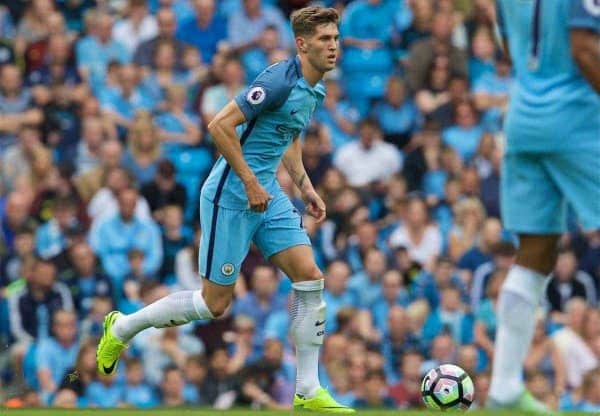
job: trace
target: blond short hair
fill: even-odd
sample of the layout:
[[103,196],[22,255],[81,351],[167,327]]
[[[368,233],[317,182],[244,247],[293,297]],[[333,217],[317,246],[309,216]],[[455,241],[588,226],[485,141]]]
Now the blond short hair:
[[312,36],[315,32],[318,25],[333,23],[338,26],[339,22],[339,15],[336,9],[317,6],[310,6],[294,11],[291,15],[291,19],[292,29],[295,36]]

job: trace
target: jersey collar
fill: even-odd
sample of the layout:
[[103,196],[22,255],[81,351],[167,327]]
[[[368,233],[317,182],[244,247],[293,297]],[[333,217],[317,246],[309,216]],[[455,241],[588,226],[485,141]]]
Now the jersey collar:
[[315,95],[324,97],[326,94],[325,86],[322,80],[321,80],[313,87],[307,82],[303,76],[301,69],[301,64],[300,60],[299,55],[296,55],[294,59],[294,65],[296,70],[296,74],[298,77],[298,84],[302,87],[308,90]]

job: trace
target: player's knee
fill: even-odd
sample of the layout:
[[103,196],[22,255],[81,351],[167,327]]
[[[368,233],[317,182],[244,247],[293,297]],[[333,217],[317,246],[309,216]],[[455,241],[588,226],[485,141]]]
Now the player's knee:
[[308,268],[299,279],[301,281],[313,281],[320,280],[324,278],[324,276],[320,269],[315,265],[313,265],[313,267]]
[[517,264],[545,275],[551,273],[555,265],[558,254],[558,236],[521,236],[517,259]]
[[228,304],[222,303],[211,306],[208,307],[210,311],[214,318],[218,318],[224,315],[226,310],[229,305],[230,304]]
[[214,318],[218,318],[224,315],[231,302],[231,299],[215,298],[217,299],[206,298],[205,301],[207,307],[213,316]]

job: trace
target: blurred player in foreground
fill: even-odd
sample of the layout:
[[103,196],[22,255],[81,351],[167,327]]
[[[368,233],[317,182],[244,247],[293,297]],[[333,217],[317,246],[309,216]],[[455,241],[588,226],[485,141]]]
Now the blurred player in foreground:
[[534,312],[540,302],[547,278],[556,261],[558,238],[565,230],[567,203],[573,208],[583,229],[587,231],[600,229],[600,95],[600,2],[596,0],[497,0],[499,28],[514,65],[517,81],[511,96],[510,105],[505,124],[507,143],[501,182],[502,213],[505,227],[518,234],[520,242],[516,264],[510,271],[500,295],[493,372],[488,403],[490,407],[505,407],[548,414],[548,410],[526,391],[522,379],[523,363],[533,337],[535,324]]
[[[338,54],[338,14],[334,8],[308,7],[292,13],[292,24],[299,56],[271,66],[261,73],[247,90],[228,103],[209,125],[209,130],[221,155],[202,189],[200,206],[202,234],[200,260],[200,271],[205,280],[202,291],[186,291],[174,293],[128,316],[114,310],[106,318],[97,356],[99,372],[113,375],[121,353],[131,338],[144,329],[181,325],[194,320],[214,319],[222,315],[231,302],[236,279],[251,242],[255,243],[265,256],[293,281],[294,298],[291,309],[291,331],[296,347],[298,368],[294,405],[296,409],[349,413],[355,411],[337,403],[319,383],[318,374],[319,349],[324,340],[325,305],[322,299],[323,275],[314,262],[310,241],[303,227],[301,217],[282,190],[276,179],[276,170],[281,161],[302,193],[309,214],[321,222],[326,216],[325,205],[313,187],[302,163],[300,133],[306,128],[315,109],[326,95],[321,79],[325,73],[335,68]],[[238,138],[238,127],[242,132]]]

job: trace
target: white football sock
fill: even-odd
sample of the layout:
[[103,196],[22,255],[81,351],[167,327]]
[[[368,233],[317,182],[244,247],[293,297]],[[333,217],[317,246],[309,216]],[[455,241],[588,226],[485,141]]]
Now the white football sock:
[[509,404],[517,400],[524,390],[524,385],[522,377],[524,359],[529,351],[535,328],[535,311],[539,304],[547,282],[547,277],[529,269],[519,266],[513,266],[510,271],[502,287],[497,308],[498,327],[496,334],[492,376],[489,396],[495,401],[501,404]]
[[130,315],[124,315],[118,318],[113,327],[113,333],[116,338],[123,342],[127,342],[141,331],[150,327],[161,328],[182,325],[191,321],[196,320],[214,319],[214,317],[208,308],[199,290],[191,291],[182,291],[173,293],[153,303]]
[[320,280],[297,282],[292,284],[294,294],[291,309],[291,332],[296,348],[297,364],[296,393],[307,398],[313,397],[320,386],[318,374],[319,350],[323,342],[325,326],[325,304],[322,299],[322,293],[324,285],[324,280]]

